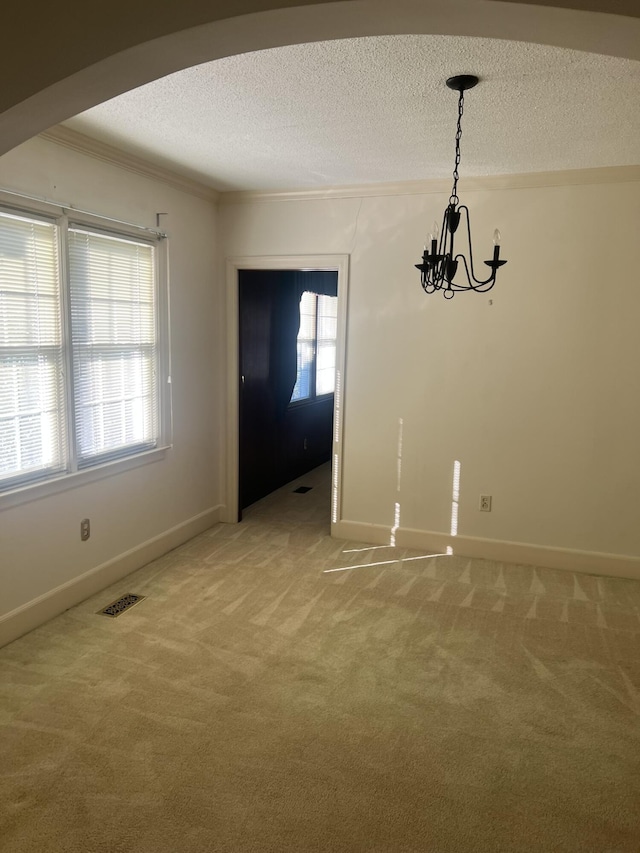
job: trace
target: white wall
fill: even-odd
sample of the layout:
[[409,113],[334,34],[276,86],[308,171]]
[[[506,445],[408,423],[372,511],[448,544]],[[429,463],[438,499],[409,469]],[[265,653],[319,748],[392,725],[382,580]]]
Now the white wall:
[[[174,445],[163,460],[0,512],[0,645],[213,523],[224,510],[225,334],[220,262],[225,255],[351,255],[341,516],[334,533],[388,543],[397,499],[400,504],[399,543],[441,548],[453,542],[457,551],[640,577],[640,529],[635,516],[640,502],[640,456],[635,449],[640,427],[640,396],[638,387],[640,292],[635,285],[639,266],[640,184],[634,182],[466,192],[460,191],[471,209],[478,256],[489,252],[493,227],[500,226],[507,265],[490,295],[460,294],[450,303],[423,294],[413,264],[418,261],[426,230],[447,201],[444,194],[227,203],[219,211],[206,200],[37,138],[0,158],[0,186],[153,227],[156,211],[168,212],[162,223],[170,236],[171,313]],[[462,463],[458,538],[449,538],[453,461]],[[398,421],[403,420],[402,479],[397,493]],[[79,520],[90,516],[93,534],[88,542],[79,542]],[[493,494],[493,513],[477,512],[479,493]]]
[[[221,293],[215,286],[216,260],[216,208],[213,202],[36,138],[0,158],[0,187],[64,202],[102,215],[152,227],[156,226],[156,212],[167,212],[160,225],[169,235],[173,416],[173,447],[162,460],[48,497],[0,511],[0,640],[9,639],[115,579],[215,522],[223,499],[222,466],[222,434],[224,389]],[[91,539],[81,543],[78,524],[83,517],[91,518]],[[86,572],[102,567],[88,582]]]
[[[461,196],[470,209],[478,259],[491,257],[493,228],[500,227],[507,261],[491,294],[459,294],[450,302],[422,293],[416,269],[426,232],[447,201],[445,194],[297,200],[258,200],[224,204],[221,208],[221,249],[227,256],[351,253],[341,520],[335,533],[388,543],[397,499],[400,504],[399,543],[441,547],[454,543],[459,552],[640,577],[640,454],[636,451],[640,425],[640,336],[637,328],[640,306],[637,271],[640,267],[640,186],[637,182],[556,186],[466,192],[461,181]],[[462,463],[458,539],[450,540],[453,461]],[[397,458],[400,420],[403,425],[401,484],[397,494]],[[493,512],[478,512],[479,494],[493,495]],[[623,555],[634,559],[625,561],[601,555]]]

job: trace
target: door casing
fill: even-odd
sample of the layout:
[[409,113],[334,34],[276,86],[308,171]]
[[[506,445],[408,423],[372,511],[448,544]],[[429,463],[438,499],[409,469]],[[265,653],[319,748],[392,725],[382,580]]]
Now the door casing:
[[238,523],[239,485],[239,293],[238,274],[240,270],[335,270],[338,274],[338,310],[336,364],[336,387],[334,399],[332,457],[331,522],[332,528],[341,518],[342,464],[342,427],[344,420],[345,385],[349,255],[248,256],[228,258],[226,264],[227,376],[226,465],[226,499],[222,520],[229,523]]

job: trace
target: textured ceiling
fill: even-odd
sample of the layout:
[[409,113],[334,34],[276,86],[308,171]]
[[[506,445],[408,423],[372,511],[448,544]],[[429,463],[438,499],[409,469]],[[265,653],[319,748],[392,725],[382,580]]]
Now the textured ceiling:
[[226,58],[182,71],[122,95],[65,122],[66,126],[156,162],[220,190],[275,190],[441,178],[451,175],[458,94],[447,89],[443,80],[456,73],[475,73],[482,82],[465,96],[461,177],[640,164],[640,62],[527,43],[443,36],[384,36],[297,45]]

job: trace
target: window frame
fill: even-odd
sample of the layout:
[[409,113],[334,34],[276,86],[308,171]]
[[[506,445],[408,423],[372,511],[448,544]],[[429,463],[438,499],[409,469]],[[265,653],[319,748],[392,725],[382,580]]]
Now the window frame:
[[[21,357],[27,356],[27,350],[34,349],[33,355],[38,356],[42,349],[48,350],[48,361],[57,362],[58,380],[58,391],[56,395],[60,405],[56,410],[59,421],[59,427],[57,436],[60,454],[57,464],[29,471],[24,469],[16,471],[14,475],[4,481],[8,484],[1,489],[1,494],[60,476],[66,473],[68,444],[66,408],[67,401],[64,386],[63,374],[67,372],[66,355],[64,332],[64,309],[62,297],[62,272],[60,230],[57,219],[52,215],[0,204],[0,213],[23,221],[41,224],[53,228],[51,245],[55,248],[56,262],[55,277],[57,288],[54,297],[57,303],[56,310],[56,321],[58,337],[58,343],[43,347],[39,344],[34,346],[27,344],[14,347],[8,346],[10,354],[7,360],[10,364],[12,357],[19,362]],[[40,306],[38,301],[36,313],[40,313]]]
[[[304,293],[311,293],[315,298],[315,312],[314,327],[312,368],[310,374],[310,394],[303,398],[289,401],[288,408],[296,408],[309,405],[331,399],[335,394],[335,378],[334,381],[334,390],[323,394],[316,394],[317,382],[318,325],[319,299],[320,295],[326,295],[330,298],[336,299],[336,308],[338,297],[325,294],[319,294],[312,291],[304,291]],[[335,344],[336,357],[337,353],[338,335],[336,333]],[[334,370],[334,375],[337,374],[337,364]],[[296,385],[298,380],[297,369],[296,371]],[[296,340],[296,357],[297,355],[297,338]]]
[[[0,190],[0,212],[46,221],[57,226],[60,288],[60,320],[64,377],[62,412],[65,422],[66,451],[64,469],[52,473],[40,472],[0,489],[0,510],[45,497],[126,471],[164,458],[172,443],[170,326],[167,237],[162,232],[72,208]],[[152,244],[154,248],[155,325],[157,362],[156,388],[158,429],[155,446],[124,453],[114,458],[99,459],[93,464],[79,466],[74,412],[73,348],[71,334],[71,312],[68,233],[71,226],[77,226],[102,235]]]

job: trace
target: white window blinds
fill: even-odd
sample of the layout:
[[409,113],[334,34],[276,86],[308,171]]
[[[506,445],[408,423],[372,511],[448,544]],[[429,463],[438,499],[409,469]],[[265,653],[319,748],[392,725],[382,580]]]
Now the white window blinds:
[[0,212],[0,487],[9,487],[63,470],[66,465],[65,411],[63,382],[64,364],[61,324],[61,293],[59,271],[57,226],[51,222]]
[[300,325],[297,340],[297,377],[291,399],[292,403],[313,399],[317,397],[333,393],[335,389],[336,346],[337,330],[337,297],[306,292],[302,294],[300,305]]
[[317,342],[316,365],[316,392],[318,396],[335,392],[336,345],[337,333],[337,297],[319,294],[317,306]]
[[153,244],[94,232],[73,226],[69,227],[69,265],[74,406],[77,460],[80,467],[141,451],[156,446],[159,432],[157,367],[158,359],[156,320],[155,248]]

